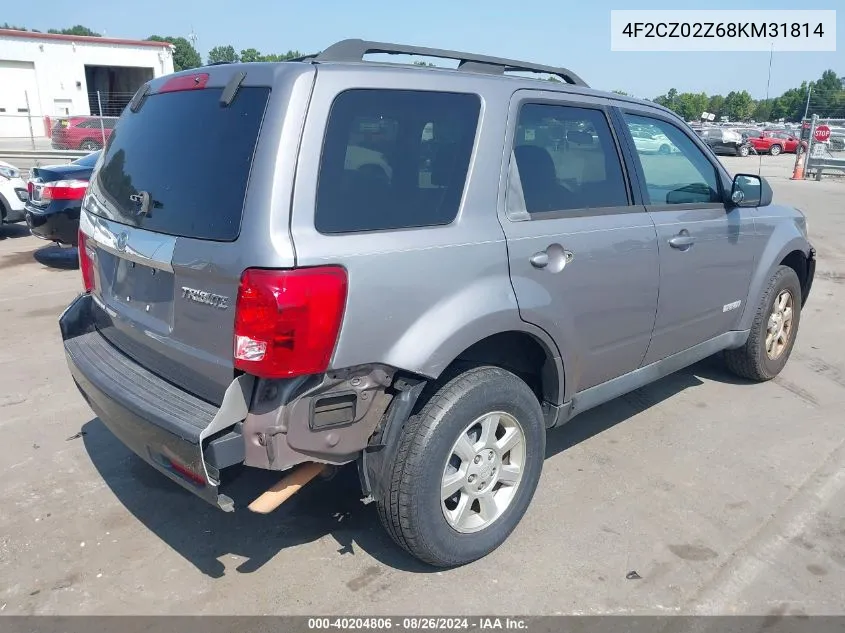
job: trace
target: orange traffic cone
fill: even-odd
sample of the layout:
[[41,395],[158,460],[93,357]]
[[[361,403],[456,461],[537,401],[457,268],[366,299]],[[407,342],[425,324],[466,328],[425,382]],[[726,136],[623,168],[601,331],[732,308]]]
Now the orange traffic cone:
[[796,160],[793,173],[791,180],[803,180],[804,176],[803,153],[797,153]]

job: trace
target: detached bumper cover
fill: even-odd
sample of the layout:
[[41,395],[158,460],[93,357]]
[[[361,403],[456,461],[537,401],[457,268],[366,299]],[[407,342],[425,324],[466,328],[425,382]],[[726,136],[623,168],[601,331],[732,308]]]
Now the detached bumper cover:
[[232,499],[218,492],[219,472],[203,459],[203,432],[212,426],[219,409],[170,384],[145,369],[116,349],[93,328],[92,310],[93,298],[82,294],[67,308],[60,318],[60,326],[68,365],[80,392],[105,426],[124,444],[153,467],[184,488],[226,511],[234,510]]

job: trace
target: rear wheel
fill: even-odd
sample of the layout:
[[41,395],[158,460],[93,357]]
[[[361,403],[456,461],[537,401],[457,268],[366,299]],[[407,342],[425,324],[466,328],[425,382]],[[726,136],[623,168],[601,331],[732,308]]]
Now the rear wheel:
[[776,144],[777,145],[772,145],[769,151],[770,155],[775,156],[779,155],[782,151],[782,147],[781,146]]
[[390,482],[385,482],[385,497],[377,500],[381,521],[394,540],[415,557],[433,566],[450,567],[467,563],[485,556],[503,543],[522,518],[533,496],[542,469],[545,447],[545,431],[540,404],[530,387],[514,374],[498,367],[483,366],[472,368],[436,385],[420,410],[410,418],[403,431],[396,457],[389,471]]
[[742,157],[746,157],[750,154],[749,147],[746,145],[742,145],[738,150],[738,155]]
[[792,268],[780,265],[773,275],[757,309],[748,340],[743,347],[725,351],[725,360],[728,367],[733,373],[750,380],[761,381],[769,380],[778,375],[785,365],[790,355],[796,339],[801,313],[801,286],[797,275]]
[[95,151],[100,149],[100,144],[96,141],[88,139],[84,141],[80,144],[80,149],[84,151]]

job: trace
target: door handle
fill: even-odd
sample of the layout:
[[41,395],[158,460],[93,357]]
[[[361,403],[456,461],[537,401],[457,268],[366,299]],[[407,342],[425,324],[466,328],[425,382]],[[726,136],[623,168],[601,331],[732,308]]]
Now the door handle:
[[679,234],[669,239],[668,241],[671,247],[683,250],[687,249],[695,243],[695,238],[691,236],[686,229],[682,229]]
[[541,251],[532,255],[529,259],[532,266],[539,269],[544,268],[549,264],[549,254],[545,251]]

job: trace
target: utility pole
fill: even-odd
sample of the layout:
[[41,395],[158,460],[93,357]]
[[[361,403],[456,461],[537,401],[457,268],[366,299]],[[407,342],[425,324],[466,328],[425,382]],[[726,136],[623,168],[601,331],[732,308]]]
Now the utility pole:
[[810,99],[810,97],[812,90],[812,85],[811,83],[808,87],[808,91],[807,98],[804,115],[803,117],[804,121],[807,118]]

